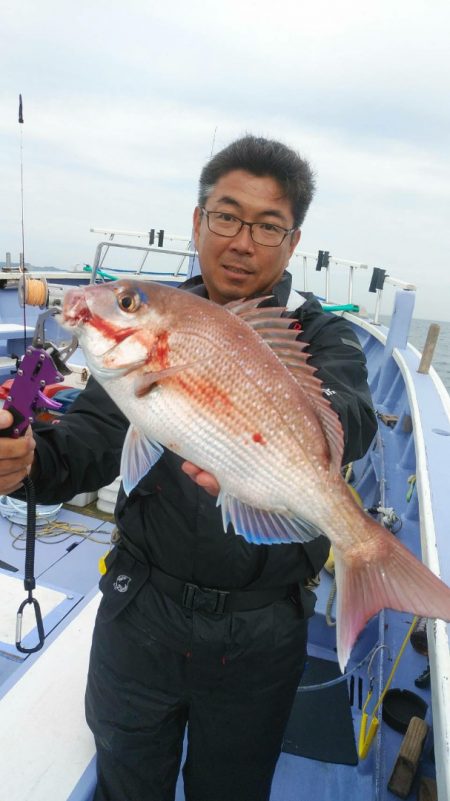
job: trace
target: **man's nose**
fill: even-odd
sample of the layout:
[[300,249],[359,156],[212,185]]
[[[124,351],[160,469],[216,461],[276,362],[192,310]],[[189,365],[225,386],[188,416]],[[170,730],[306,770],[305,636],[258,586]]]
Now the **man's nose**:
[[236,249],[250,251],[254,251],[254,242],[251,235],[251,229],[249,224],[244,223],[241,229],[233,238],[231,242],[231,247],[235,247]]

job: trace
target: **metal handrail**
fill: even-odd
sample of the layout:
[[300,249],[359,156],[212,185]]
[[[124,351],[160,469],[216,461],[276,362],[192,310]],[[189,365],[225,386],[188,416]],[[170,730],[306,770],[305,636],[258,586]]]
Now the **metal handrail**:
[[[109,240],[100,242],[97,246],[92,267],[92,271],[90,283],[95,283],[98,270],[101,268],[106,254],[110,248],[116,248],[141,252],[145,253],[145,257],[136,271],[136,274],[141,274],[142,268],[149,253],[154,253],[183,256],[183,260],[187,257],[195,257],[196,251],[175,249],[169,248],[155,247],[150,245],[146,246],[125,244]],[[102,249],[105,248],[105,252],[102,258]],[[173,274],[175,275],[179,274],[179,270]]]
[[[150,231],[129,231],[100,228],[90,228],[91,232],[107,235],[109,239],[99,243],[96,249],[92,270],[91,283],[95,282],[99,270],[102,266],[110,248],[116,248],[135,251],[143,254],[142,260],[134,272],[137,275],[142,275],[144,265],[150,253],[157,253],[182,257],[177,268],[171,274],[175,276],[180,275],[182,266],[186,258],[193,258],[197,255],[195,250],[166,247],[162,246],[163,241],[171,241],[191,242],[189,238],[176,235],[168,235],[163,231],[157,232],[160,244],[136,245],[128,243],[121,243],[114,241],[114,236],[121,236],[141,238],[148,238],[155,235],[154,228]],[[304,251],[294,251],[292,258],[294,269],[296,260],[301,260],[303,279],[303,291],[308,291],[308,269],[315,265],[316,269],[325,271],[325,303],[330,303],[330,269],[335,268],[348,268],[348,279],[347,304],[353,304],[353,294],[355,270],[368,270],[368,264],[355,260],[338,258],[330,256],[328,252],[319,251],[320,258],[325,253],[326,259],[322,261],[317,254]],[[407,290],[415,291],[416,287],[412,284],[393,277],[387,274],[385,270],[375,269],[374,273],[380,274],[377,286],[369,290],[377,293],[373,322],[378,325],[380,316],[383,287],[385,283]],[[151,274],[165,275],[164,271]]]

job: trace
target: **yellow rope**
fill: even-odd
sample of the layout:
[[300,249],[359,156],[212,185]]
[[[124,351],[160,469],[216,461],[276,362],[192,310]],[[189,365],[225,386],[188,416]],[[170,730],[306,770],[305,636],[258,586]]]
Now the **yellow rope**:
[[35,278],[24,276],[23,280],[24,282],[23,288],[24,292],[24,304],[35,306],[41,306],[45,305],[47,298],[47,287],[45,279]]
[[[92,530],[81,524],[75,524],[53,521],[36,528],[36,539],[44,542],[61,537],[57,542],[61,542],[73,536],[78,536],[96,543],[108,545],[111,540],[107,532],[103,532]],[[11,521],[9,529],[10,534],[13,539],[12,546],[17,549],[16,543],[24,542],[26,538],[26,534],[22,526]],[[13,527],[20,527],[20,533],[16,534]],[[105,534],[105,537],[98,538],[93,535],[98,534]]]

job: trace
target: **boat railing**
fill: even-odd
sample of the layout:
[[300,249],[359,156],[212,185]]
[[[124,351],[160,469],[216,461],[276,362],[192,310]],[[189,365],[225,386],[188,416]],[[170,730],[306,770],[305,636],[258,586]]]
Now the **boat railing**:
[[[91,283],[95,283],[97,276],[102,274],[102,269],[106,255],[111,248],[128,250],[134,251],[143,255],[140,262],[133,272],[134,275],[144,275],[143,269],[149,253],[177,256],[182,257],[177,267],[170,273],[165,273],[161,271],[149,273],[153,276],[160,275],[179,277],[187,274],[181,272],[182,267],[186,259],[194,260],[196,255],[196,251],[187,249],[183,250],[175,248],[166,248],[158,246],[148,245],[135,245],[108,240],[99,243],[97,246],[92,267],[91,279]],[[120,271],[130,273],[129,269]]]
[[175,242],[173,241],[186,242],[190,242],[190,237],[183,236],[179,235],[167,234],[164,229],[157,230],[152,228],[145,232],[139,231],[129,231],[100,228],[91,228],[90,231],[104,236],[109,236],[112,242],[115,236],[149,239],[149,244],[153,244],[156,235],[158,238],[158,242],[162,245],[164,241]]
[[[152,228],[146,231],[135,231],[95,227],[89,230],[106,238],[97,245],[92,266],[85,265],[82,270],[91,271],[90,283],[103,278],[116,278],[118,274],[135,275],[161,280],[173,279],[182,281],[199,273],[200,269],[192,235],[188,237],[168,233],[163,229]],[[314,253],[300,250],[296,250],[291,258],[290,267],[294,277],[294,286],[301,291],[309,291],[312,273],[321,272],[325,280],[323,295],[319,290],[319,298],[326,304],[335,303],[331,298],[331,274],[348,270],[347,293],[340,291],[339,308],[345,309],[345,304],[354,305],[354,284],[357,271],[369,269],[369,265],[356,259],[347,259],[331,256],[329,251],[323,250]],[[376,294],[375,308],[372,318],[374,324],[379,325],[384,288],[386,284],[408,291],[413,291],[417,288],[412,284],[391,276],[386,269],[374,267],[368,291]],[[107,266],[112,275],[105,273],[105,260],[112,249],[136,253],[138,257],[137,265],[126,267]],[[178,257],[177,264],[170,269],[149,270],[144,268],[150,255],[159,256]],[[20,276],[19,270],[9,272],[5,283]],[[130,239],[143,240],[135,245]],[[11,265],[10,254],[7,254],[7,264]],[[129,241],[116,241],[124,238]],[[29,269],[30,276],[35,274]]]
[[417,287],[413,284],[394,277],[387,274],[385,269],[375,268],[373,270],[369,291],[377,294],[373,323],[378,325],[381,311],[381,307],[384,285],[388,284],[394,287],[407,291],[415,292]]
[[[354,260],[331,257],[328,251],[319,250],[318,253],[309,253],[301,251],[295,251],[292,258],[294,269],[300,260],[303,279],[302,291],[308,291],[308,275],[311,269],[325,272],[325,283],[324,298],[326,304],[331,302],[331,282],[330,278],[331,270],[343,268],[348,270],[348,282],[346,303],[350,305],[354,303],[353,295],[355,274],[356,270],[368,270],[370,265]],[[408,291],[416,291],[416,285],[392,276],[384,269],[373,267],[371,280],[367,291],[376,294],[375,309],[372,322],[378,326],[380,322],[381,308],[384,286],[388,284],[394,287]]]
[[[98,271],[102,269],[107,254],[110,248],[120,248],[139,252],[144,255],[134,273],[141,274],[148,255],[154,253],[182,256],[178,266],[171,274],[175,277],[186,276],[180,271],[188,258],[187,278],[199,272],[199,268],[196,251],[192,247],[192,238],[164,234],[164,230],[151,229],[145,232],[92,228],[91,232],[107,235],[109,240],[99,243],[96,250],[92,272],[91,282],[95,282]],[[320,250],[316,253],[296,250],[291,259],[292,272],[298,277],[299,262],[302,277],[303,291],[308,291],[309,271],[323,272],[325,276],[324,300],[327,305],[331,300],[331,270],[340,269],[348,270],[348,279],[346,304],[353,305],[354,278],[356,270],[369,270],[368,264],[355,260],[332,257],[329,251]],[[415,291],[416,286],[388,274],[386,270],[381,268],[372,268],[372,275],[368,291],[376,294],[375,309],[372,322],[379,326],[383,293],[385,284],[408,291]],[[115,236],[132,237],[149,240],[147,245],[136,245],[128,243],[119,243],[114,240]],[[187,242],[187,249],[169,248],[162,246],[167,242]],[[157,245],[154,244],[157,237]]]
[[[96,249],[92,271],[91,282],[95,281],[99,270],[103,268],[106,258],[111,248],[121,248],[125,250],[132,250],[143,255],[141,260],[134,272],[139,275],[142,271],[149,254],[155,254],[180,255],[181,259],[176,269],[171,274],[175,276],[185,275],[183,268],[188,260],[186,275],[190,277],[199,271],[195,248],[192,247],[193,237],[168,234],[162,229],[158,230],[152,228],[147,231],[133,231],[94,227],[89,231],[109,238],[99,243]],[[323,272],[325,276],[325,289],[324,298],[326,303],[330,303],[330,269],[343,268],[348,270],[347,304],[353,304],[354,275],[356,270],[368,270],[368,265],[357,260],[353,260],[331,257],[329,251],[319,250],[317,254],[303,251],[295,251],[291,261],[293,272],[301,263],[302,289],[308,292],[308,274],[312,269]],[[134,238],[148,241],[145,245],[135,245],[128,242],[117,242],[116,237],[129,239]],[[181,249],[172,246],[172,243],[185,242],[185,248]]]
[[[148,231],[129,231],[98,228],[91,228],[90,231],[104,236],[108,236],[108,240],[100,242],[96,249],[92,271],[92,282],[94,282],[98,271],[103,265],[110,248],[120,248],[140,252],[142,257],[140,263],[134,272],[138,275],[142,273],[145,263],[150,253],[166,254],[181,257],[177,267],[172,271],[174,276],[181,275],[186,259],[194,261],[196,253],[191,247],[192,238],[183,236],[167,234],[164,229],[157,230],[153,227]],[[147,240],[147,245],[135,245],[128,243],[120,243],[115,241],[115,237],[137,238]],[[185,248],[179,248],[171,246],[174,242],[185,242]],[[164,247],[165,243],[169,243],[169,247]],[[190,272],[188,267],[186,272]]]
[[368,265],[357,260],[351,260],[338,258],[330,256],[329,251],[319,250],[318,253],[310,253],[296,250],[293,255],[293,266],[296,267],[300,261],[303,280],[303,291],[308,291],[308,275],[310,270],[320,271],[324,271],[325,279],[325,289],[324,296],[325,302],[329,303],[331,298],[330,293],[331,282],[330,281],[330,271],[334,268],[341,268],[348,269],[348,276],[347,303],[352,305],[353,301],[354,275],[357,269],[368,270]]

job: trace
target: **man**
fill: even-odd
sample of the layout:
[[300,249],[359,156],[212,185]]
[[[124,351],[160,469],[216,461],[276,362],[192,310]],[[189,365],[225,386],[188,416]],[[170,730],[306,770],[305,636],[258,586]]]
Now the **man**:
[[[121,491],[115,513],[121,541],[108,558],[108,571],[101,581],[103,596],[94,633],[86,699],[87,720],[95,736],[98,755],[97,801],[171,801],[174,797],[186,724],[188,728],[187,758],[183,767],[186,801],[267,801],[284,731],[306,657],[307,621],[314,604],[304,584],[320,570],[327,556],[328,542],[322,537],[307,545],[255,546],[223,528],[215,497],[220,490],[214,477],[166,450],[158,462],[127,498]],[[281,143],[245,136],[213,157],[202,172],[193,226],[202,274],[184,287],[220,304],[242,297],[265,296],[264,303],[286,306],[308,347],[326,393],[340,417],[346,438],[345,462],[362,457],[377,429],[366,381],[365,359],[356,338],[343,319],[324,314],[314,298],[291,291],[291,277],[285,269],[300,238],[300,228],[313,193],[313,177],[307,162]],[[127,421],[93,379],[57,426],[40,425],[22,441],[0,440],[0,492],[12,492],[20,486],[25,470],[30,469],[39,502],[48,503],[109,483],[117,474]]]

